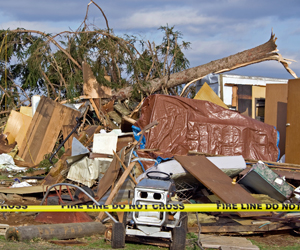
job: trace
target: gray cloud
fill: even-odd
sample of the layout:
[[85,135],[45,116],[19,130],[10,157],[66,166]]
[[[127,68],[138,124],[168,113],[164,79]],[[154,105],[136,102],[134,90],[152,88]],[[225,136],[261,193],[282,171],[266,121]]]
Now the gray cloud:
[[[254,47],[265,42],[269,39],[272,27],[278,39],[278,47],[283,56],[300,61],[299,48],[300,31],[299,26],[300,0],[289,0],[285,1],[279,0],[209,0],[188,0],[184,1],[172,0],[154,0],[150,1],[142,0],[130,0],[124,1],[118,0],[102,2],[95,0],[103,10],[108,19],[110,27],[119,35],[126,34],[140,34],[143,38],[159,42],[163,35],[156,29],[167,24],[184,33],[184,41],[192,41],[192,49],[185,52],[193,67],[214,60]],[[31,0],[16,0],[12,1],[2,1],[0,12],[0,28],[12,28],[21,27],[55,33],[65,30],[77,28],[83,20],[89,0],[62,0],[41,1]],[[251,66],[235,71],[255,75],[275,77],[289,77],[281,65],[277,66],[276,62],[271,62]],[[89,14],[89,21],[94,23],[101,28],[106,28],[105,22],[101,13],[94,5],[90,5]],[[297,61],[290,66],[300,76],[300,65]]]

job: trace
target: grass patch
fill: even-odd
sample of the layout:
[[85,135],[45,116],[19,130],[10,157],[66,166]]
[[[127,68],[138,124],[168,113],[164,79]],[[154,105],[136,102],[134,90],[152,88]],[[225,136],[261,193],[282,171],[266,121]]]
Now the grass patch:
[[257,242],[254,240],[250,240],[254,245],[258,246],[260,250],[271,250],[269,249],[276,250],[299,250],[300,248],[300,246],[297,244],[289,246],[278,246],[274,245],[270,246],[269,244],[265,244],[263,243]]

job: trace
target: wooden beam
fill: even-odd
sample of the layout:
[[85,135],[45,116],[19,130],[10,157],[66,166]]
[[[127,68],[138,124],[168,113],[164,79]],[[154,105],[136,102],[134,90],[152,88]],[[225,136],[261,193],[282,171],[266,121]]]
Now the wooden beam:
[[[122,165],[125,171],[127,168],[120,158],[116,153],[114,150],[113,152],[117,159]],[[129,175],[132,180],[135,184],[136,186],[137,182],[134,177],[133,177],[131,173],[129,173]]]

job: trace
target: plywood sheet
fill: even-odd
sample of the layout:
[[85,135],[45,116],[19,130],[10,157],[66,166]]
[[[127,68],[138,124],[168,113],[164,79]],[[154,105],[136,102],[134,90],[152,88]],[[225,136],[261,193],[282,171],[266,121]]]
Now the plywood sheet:
[[287,114],[287,124],[290,124],[286,128],[286,145],[285,152],[286,156],[285,158],[287,163],[300,164],[300,131],[300,97],[299,99],[300,93],[300,79],[294,79],[288,81],[288,91]]
[[267,84],[266,87],[265,111],[265,123],[275,126],[279,132],[280,136],[279,146],[280,152],[280,156],[284,155],[285,153],[286,132],[287,114],[287,104],[288,88],[288,84]]
[[206,82],[205,82],[194,98],[194,99],[199,100],[209,101],[220,106],[228,109],[228,107],[226,105],[218,96]]
[[[249,193],[238,184],[232,184],[232,179],[225,174],[217,167],[212,163],[204,156],[175,156],[175,159],[191,174],[199,181],[208,188],[224,202],[227,203],[260,203],[257,199],[253,198],[250,193]],[[271,215],[267,212],[238,212],[238,215],[242,217],[263,216]]]
[[19,147],[21,146],[25,137],[27,131],[30,125],[32,119],[31,117],[12,110],[8,120],[7,123],[4,133],[8,134],[7,140],[8,139],[9,144],[11,144],[15,142],[16,141]]
[[288,88],[288,84],[267,84],[266,86],[266,90],[265,111],[265,123],[272,125],[276,127],[278,126],[277,121],[277,117],[280,116],[280,120],[281,119],[286,121],[286,113],[278,113],[278,104],[279,102],[283,103],[287,103]]
[[43,158],[45,154],[51,153],[55,145],[55,143],[59,134],[62,129],[63,125],[71,125],[75,126],[76,122],[75,118],[80,116],[80,112],[67,107],[55,102],[48,98],[42,97],[26,134],[27,140],[23,142],[21,147],[19,151],[19,156],[28,162],[32,162],[34,164],[38,164]]

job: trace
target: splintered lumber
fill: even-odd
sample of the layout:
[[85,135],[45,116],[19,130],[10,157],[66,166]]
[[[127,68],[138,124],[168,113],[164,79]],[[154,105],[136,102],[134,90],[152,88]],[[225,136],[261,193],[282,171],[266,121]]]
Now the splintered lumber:
[[[274,60],[280,62],[289,73],[295,78],[298,76],[289,68],[290,59],[285,59],[278,52],[275,35],[272,33],[270,38],[267,42],[256,47],[251,49],[246,50],[230,56],[210,62],[206,64],[191,68],[169,75],[160,78],[156,78],[152,80],[146,85],[142,87],[142,90],[149,93],[153,93],[159,90],[163,87],[166,88],[170,88],[175,87],[179,85],[184,84],[198,80],[210,73],[221,73],[233,70],[242,67],[261,62],[270,60]],[[113,93],[114,96],[119,99],[126,99],[130,97],[133,90],[133,86],[130,86],[119,90]]]
[[26,134],[25,139],[22,144],[19,151],[19,156],[27,162],[32,162],[30,163],[37,164],[44,159],[44,155],[52,152],[59,134],[62,129],[64,125],[71,125],[75,126],[76,122],[75,118],[81,116],[80,112],[62,105],[47,98],[43,96],[40,101]]
[[99,110],[96,105],[93,99],[91,98],[89,99],[94,109],[98,119],[100,120],[98,121],[101,121],[104,125],[105,126],[106,126],[106,122],[105,121],[100,115]]
[[[191,174],[200,182],[204,185],[220,198],[220,199],[226,203],[250,203],[257,204],[261,202],[254,198],[247,191],[238,184],[233,184],[231,178],[227,176],[224,172],[217,167],[204,156],[175,156],[175,159]],[[266,216],[271,214],[268,212],[238,212],[237,214],[241,217]]]
[[30,240],[36,238],[40,238],[45,240],[54,239],[52,238],[63,239],[80,238],[97,234],[104,234],[106,227],[102,223],[96,222],[86,222],[84,223],[76,223],[54,224],[38,225],[15,227],[10,227],[6,232],[6,236],[5,236],[7,240],[12,240],[23,241]]
[[[114,150],[113,152],[115,156],[122,165],[122,166],[124,169],[125,171],[127,168],[120,158],[116,153]],[[136,186],[137,182],[134,177],[133,177],[131,173],[129,173],[129,175],[132,180],[135,184]]]
[[[113,203],[112,202],[114,198],[118,192],[122,185],[126,179],[128,175],[129,175],[135,164],[135,162],[133,162],[129,164],[128,168],[124,171],[122,175],[112,190],[110,194],[105,203],[105,205],[109,205]],[[96,221],[101,221],[103,219],[104,213],[105,212],[100,212],[97,218],[96,217]]]
[[103,86],[100,86],[100,85],[97,81],[90,67],[86,62],[82,62],[83,79],[84,79],[83,89],[84,95],[88,96],[91,98],[106,98],[111,96],[111,89],[107,87]]

